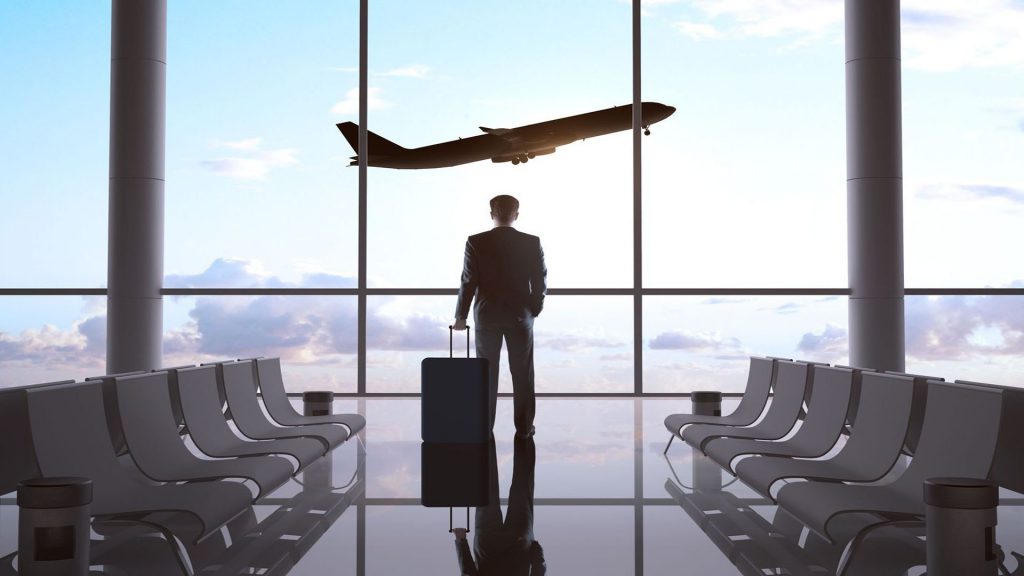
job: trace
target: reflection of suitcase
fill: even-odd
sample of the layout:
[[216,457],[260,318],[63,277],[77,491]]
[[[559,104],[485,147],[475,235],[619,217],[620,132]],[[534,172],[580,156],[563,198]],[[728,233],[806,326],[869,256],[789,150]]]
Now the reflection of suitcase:
[[421,433],[423,442],[440,443],[470,443],[485,444],[490,438],[489,417],[488,362],[485,358],[469,358],[469,330],[467,326],[467,358],[453,358],[453,331],[450,326],[450,358],[424,358],[421,364]]
[[480,507],[488,505],[489,471],[488,457],[490,444],[450,444],[422,443],[421,448],[421,504],[426,507]]

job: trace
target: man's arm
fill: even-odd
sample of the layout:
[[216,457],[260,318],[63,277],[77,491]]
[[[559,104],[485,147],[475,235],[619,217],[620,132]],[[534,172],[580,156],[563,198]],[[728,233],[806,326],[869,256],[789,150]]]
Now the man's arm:
[[460,330],[465,329],[466,320],[479,282],[479,275],[476,251],[468,239],[465,246],[464,263],[455,314],[454,328]]
[[543,308],[546,291],[546,277],[547,271],[544,260],[544,253],[538,238],[537,251],[537,256],[531,274],[531,311],[535,317],[539,315]]

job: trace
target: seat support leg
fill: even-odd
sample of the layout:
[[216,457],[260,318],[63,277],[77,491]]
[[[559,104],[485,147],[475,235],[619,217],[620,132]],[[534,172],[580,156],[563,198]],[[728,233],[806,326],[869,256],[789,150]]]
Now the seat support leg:
[[857,533],[847,544],[843,551],[836,569],[836,576],[844,576],[849,568],[853,556],[859,547],[870,533],[878,529],[886,527],[915,527],[923,525],[923,521],[919,519],[905,519],[887,520],[868,525],[861,529]]

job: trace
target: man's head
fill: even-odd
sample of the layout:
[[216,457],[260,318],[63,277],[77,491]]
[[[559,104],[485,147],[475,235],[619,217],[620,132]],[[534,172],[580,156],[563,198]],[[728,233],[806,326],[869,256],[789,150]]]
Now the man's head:
[[519,202],[515,197],[508,195],[500,195],[490,199],[490,215],[496,226],[510,226],[518,217]]

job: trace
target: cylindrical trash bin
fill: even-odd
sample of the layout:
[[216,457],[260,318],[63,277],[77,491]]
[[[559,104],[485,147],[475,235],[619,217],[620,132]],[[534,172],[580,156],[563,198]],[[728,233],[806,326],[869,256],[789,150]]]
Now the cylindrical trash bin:
[[926,508],[927,576],[996,576],[998,565],[995,538],[995,527],[997,523],[998,486],[988,480],[964,478],[931,478],[924,482],[924,497]]
[[[699,492],[718,492],[722,490],[722,469],[719,465],[695,448],[692,458],[693,489]],[[691,393],[692,413],[696,415],[713,416],[721,416],[721,392],[715,391],[698,391]]]
[[86,478],[66,477],[55,477],[25,480],[19,483],[17,490],[17,503],[19,507],[18,560],[18,570],[20,574],[32,576],[87,576],[89,567],[90,518],[90,504],[92,500],[92,481]]
[[692,413],[696,415],[715,416],[721,416],[721,410],[722,396],[721,392],[715,391],[699,391],[692,393],[691,397],[692,409]]
[[[320,491],[331,489],[333,480],[333,453],[329,453],[304,469],[303,474],[303,485],[306,490]],[[303,415],[308,416],[323,416],[332,414],[333,393],[328,391],[308,391],[303,393]]]
[[333,393],[324,391],[308,391],[303,393],[303,414],[306,416],[320,416],[332,414]]

